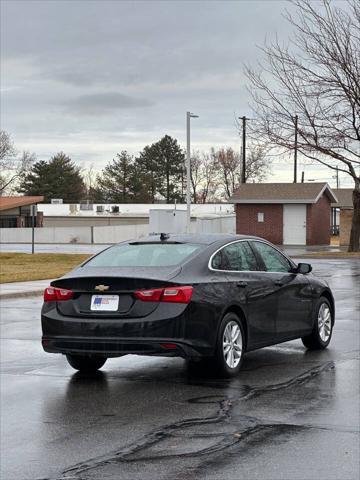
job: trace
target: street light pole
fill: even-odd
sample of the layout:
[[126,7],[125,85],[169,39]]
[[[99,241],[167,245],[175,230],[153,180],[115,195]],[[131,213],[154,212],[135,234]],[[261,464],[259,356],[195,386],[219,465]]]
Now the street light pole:
[[190,233],[191,209],[191,165],[190,158],[191,154],[190,149],[190,118],[198,118],[198,116],[191,113],[192,112],[186,112],[186,122],[187,144],[186,170],[187,181],[186,184],[186,194],[187,212],[186,233]]

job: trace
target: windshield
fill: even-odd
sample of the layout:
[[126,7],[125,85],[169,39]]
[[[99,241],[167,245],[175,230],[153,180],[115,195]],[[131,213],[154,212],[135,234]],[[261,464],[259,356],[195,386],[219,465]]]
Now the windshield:
[[200,245],[192,244],[147,243],[141,244],[128,244],[116,245],[104,251],[86,263],[85,267],[155,267],[174,266],[182,262],[193,253],[200,248]]

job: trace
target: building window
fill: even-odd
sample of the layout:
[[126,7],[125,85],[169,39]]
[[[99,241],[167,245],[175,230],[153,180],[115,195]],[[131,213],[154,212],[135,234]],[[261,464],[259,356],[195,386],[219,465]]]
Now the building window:
[[257,217],[258,215],[258,222],[264,222],[264,213],[262,212],[258,212]]

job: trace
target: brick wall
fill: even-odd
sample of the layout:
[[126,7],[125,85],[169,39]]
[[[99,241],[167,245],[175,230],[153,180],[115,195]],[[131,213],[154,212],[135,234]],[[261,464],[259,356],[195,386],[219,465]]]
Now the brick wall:
[[[283,240],[283,204],[235,204],[236,220],[236,234],[255,235],[264,238],[275,244],[282,244]],[[264,222],[258,222],[258,213],[264,213]]]
[[322,195],[316,204],[311,204],[307,205],[307,245],[330,245],[330,214],[331,210],[330,201],[326,195]]
[[351,228],[352,221],[353,211],[352,209],[340,209],[340,244],[341,246],[345,246],[349,245]]

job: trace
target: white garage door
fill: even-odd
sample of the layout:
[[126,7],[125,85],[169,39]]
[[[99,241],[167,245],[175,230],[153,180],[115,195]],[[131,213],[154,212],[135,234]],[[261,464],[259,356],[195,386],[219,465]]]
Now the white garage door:
[[283,243],[286,245],[306,245],[306,205],[302,204],[285,204],[283,211]]

